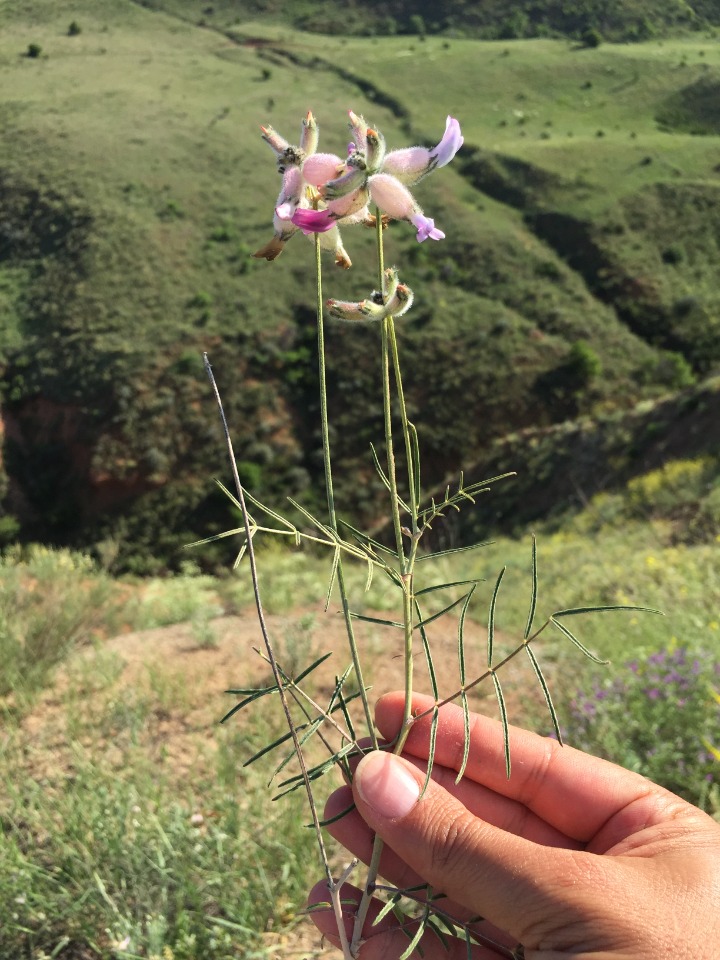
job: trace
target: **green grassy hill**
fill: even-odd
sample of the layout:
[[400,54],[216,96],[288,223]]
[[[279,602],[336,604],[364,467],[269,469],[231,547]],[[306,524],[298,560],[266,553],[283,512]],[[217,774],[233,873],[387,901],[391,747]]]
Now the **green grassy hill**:
[[592,31],[607,39],[635,42],[671,32],[701,30],[720,24],[720,12],[711,0],[562,0],[515,0],[511,5],[504,0],[485,0],[471,4],[460,0],[348,0],[340,6],[332,0],[219,0],[210,4],[203,0],[138,0],[142,6],[174,13],[197,23],[226,27],[258,16],[320,33],[348,35],[439,34],[497,39],[513,39],[538,36],[565,36],[577,39]]
[[[418,188],[418,199],[448,235],[442,244],[419,246],[405,224],[388,230],[388,261],[400,264],[418,303],[402,326],[409,406],[420,427],[429,486],[465,462],[474,462],[490,439],[584,414],[619,413],[636,402],[687,387],[717,367],[720,355],[718,119],[714,91],[720,90],[720,51],[706,36],[586,50],[560,39],[493,43],[442,37],[327,38],[259,20],[231,23],[245,8],[217,2],[202,28],[181,4],[139,4],[124,0],[6,2],[0,11],[0,120],[4,134],[0,174],[0,371],[2,375],[1,535],[96,546],[100,554],[139,571],[177,561],[178,545],[227,526],[230,512],[210,479],[227,474],[216,413],[202,369],[201,351],[208,350],[227,406],[243,478],[272,497],[299,492],[312,505],[321,468],[315,397],[312,247],[298,237],[276,263],[256,262],[249,254],[269,239],[278,175],[257,127],[268,122],[293,139],[309,106],[322,124],[321,149],[343,151],[345,110],[351,105],[383,130],[391,146],[436,141],[448,112],[461,120],[467,143],[454,164]],[[372,522],[377,496],[367,445],[380,436],[377,342],[373,331],[339,324],[328,329],[335,460],[354,479],[338,489],[342,510]],[[327,265],[326,296],[364,297],[373,285],[372,236],[346,231],[354,268],[346,275]]]

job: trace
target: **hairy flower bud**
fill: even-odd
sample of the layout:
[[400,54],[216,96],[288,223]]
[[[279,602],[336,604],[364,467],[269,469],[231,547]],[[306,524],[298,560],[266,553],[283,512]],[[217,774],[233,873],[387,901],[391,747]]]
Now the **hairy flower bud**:
[[300,142],[300,149],[308,156],[315,154],[318,145],[319,137],[319,129],[315,119],[311,111],[309,111],[303,121],[302,126]]
[[399,317],[408,311],[413,301],[413,294],[409,287],[399,282],[397,269],[393,267],[386,270],[383,277],[384,292],[375,291],[366,299],[358,302],[342,301],[331,299],[326,301],[329,317],[350,322],[377,322],[389,316]]
[[289,142],[282,137],[272,126],[269,125],[266,127],[261,126],[262,137],[275,153],[279,156],[290,147]]
[[367,169],[370,174],[380,170],[386,153],[386,146],[384,137],[378,131],[368,128],[367,133],[366,165]]
[[[367,176],[364,161],[358,157],[358,162],[350,166],[350,161],[347,165],[347,172],[336,179],[327,182],[319,188],[322,196],[327,200],[331,200],[346,196],[356,190],[362,189],[367,181]],[[351,160],[355,159],[357,153]]]
[[354,142],[357,149],[364,152],[366,148],[367,132],[367,124],[364,118],[355,114],[351,109],[348,113],[349,117],[349,127]]

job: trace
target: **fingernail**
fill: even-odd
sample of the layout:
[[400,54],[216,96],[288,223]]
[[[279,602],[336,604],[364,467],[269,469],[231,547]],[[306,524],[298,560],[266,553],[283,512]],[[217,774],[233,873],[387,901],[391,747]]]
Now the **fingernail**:
[[398,819],[407,815],[418,801],[420,786],[405,765],[393,755],[385,752],[373,751],[362,759],[356,770],[353,782],[364,802],[373,808],[380,816],[390,819]]

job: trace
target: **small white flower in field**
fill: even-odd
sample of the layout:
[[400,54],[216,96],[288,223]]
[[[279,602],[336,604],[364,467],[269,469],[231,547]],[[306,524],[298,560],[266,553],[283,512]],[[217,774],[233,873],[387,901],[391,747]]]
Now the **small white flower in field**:
[[110,944],[111,950],[114,952],[119,953],[126,952],[129,948],[131,943],[131,939],[129,935],[120,941],[116,941]]
[[204,822],[204,817],[202,813],[196,812],[191,815],[190,820],[191,825],[196,826],[201,826]]
[[358,302],[341,301],[333,299],[326,300],[326,305],[329,315],[335,319],[346,321],[377,322],[388,316],[399,317],[409,310],[413,301],[413,294],[410,288],[399,282],[398,274],[396,268],[389,268],[384,275],[384,292],[374,291],[369,298]]
[[322,233],[331,229],[330,223],[371,222],[367,204],[371,201],[389,218],[409,221],[417,228],[417,241],[444,239],[445,235],[424,212],[407,187],[417,183],[434,170],[449,163],[463,144],[459,122],[448,115],[444,136],[434,148],[412,147],[386,153],[385,139],[380,132],[368,127],[364,119],[350,111],[350,130],[353,138],[346,161],[329,154],[316,154],[304,163],[303,175],[308,182],[317,188],[326,205],[322,210],[296,210],[290,219],[305,232]]
[[19,905],[24,905],[26,902],[26,897],[23,893],[14,899],[14,903],[18,904]]

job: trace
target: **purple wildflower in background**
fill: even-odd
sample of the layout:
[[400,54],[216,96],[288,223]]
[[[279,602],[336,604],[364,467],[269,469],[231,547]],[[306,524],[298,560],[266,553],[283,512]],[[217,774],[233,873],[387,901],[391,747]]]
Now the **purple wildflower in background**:
[[567,742],[635,770],[700,806],[707,806],[710,787],[715,788],[720,770],[720,693],[712,687],[720,673],[720,665],[714,657],[693,657],[686,647],[672,647],[666,650],[654,651],[645,659],[632,659],[625,664],[625,671],[611,681],[606,677],[593,683],[590,695],[578,694],[569,701],[567,712]]

